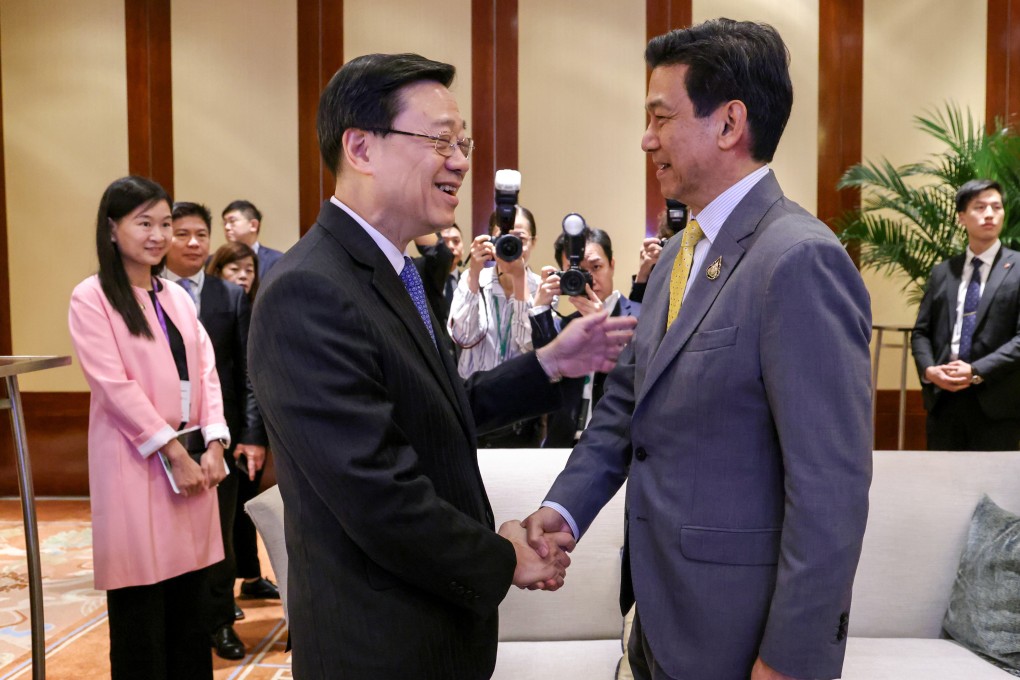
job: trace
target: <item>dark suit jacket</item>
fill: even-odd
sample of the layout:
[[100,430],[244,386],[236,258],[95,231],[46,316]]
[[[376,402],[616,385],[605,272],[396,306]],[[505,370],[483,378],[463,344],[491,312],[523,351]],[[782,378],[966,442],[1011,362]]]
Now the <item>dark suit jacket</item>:
[[[568,509],[582,533],[627,477],[626,566],[622,606],[631,603],[626,588],[632,586],[642,627],[660,665],[670,676],[706,680],[747,680],[756,655],[776,669],[797,678],[836,678],[841,674],[853,583],[867,518],[873,440],[869,341],[871,326],[869,297],[856,268],[830,229],[785,197],[771,171],[737,205],[710,247],[702,269],[690,273],[687,296],[675,322],[666,330],[671,266],[657,266],[651,274],[634,340],[607,379],[604,393],[591,422],[547,497]],[[674,237],[665,247],[660,262],[674,263],[682,240]],[[717,259],[721,265],[715,277],[708,274]]]
[[[542,446],[546,448],[573,448],[582,408],[588,408],[583,402],[584,387],[586,378],[567,378],[562,381],[563,407],[548,414],[546,436]],[[532,337],[535,350],[553,341],[559,331],[551,309],[531,317]],[[639,317],[641,305],[621,295],[610,315]],[[593,377],[591,409],[601,400],[607,375],[603,373],[595,373]],[[563,319],[562,328],[581,315],[576,311]]]
[[282,252],[268,247],[260,243],[257,255],[258,263],[257,268],[257,272],[260,282],[263,278],[277,262],[283,254]]
[[251,310],[247,296],[241,287],[214,276],[206,275],[201,294],[201,301],[199,318],[213,345],[223,399],[224,412],[231,435],[232,445],[242,443],[266,446],[267,439],[261,416],[247,374],[247,349]]
[[[1020,270],[1020,253],[1002,246],[992,265],[977,311],[977,324],[973,335],[971,363],[975,373],[983,378],[984,383],[967,388],[973,390],[984,413],[991,419],[1020,418]],[[922,391],[925,408],[930,412],[936,405],[943,391],[933,384],[923,382],[926,367],[950,362],[951,344],[965,255],[961,254],[939,264],[932,271],[911,338],[912,351],[922,384]]]
[[512,545],[494,533],[492,512],[480,478],[476,453],[476,429],[490,429],[559,405],[559,390],[551,386],[532,353],[462,383],[447,352],[438,352],[393,266],[361,227],[340,208],[326,202],[314,227],[280,260],[256,300],[251,333],[251,375],[268,430],[285,508],[285,533],[289,559],[288,593],[294,676],[302,679],[433,678],[490,678],[495,662],[498,606],[510,584],[516,561]]

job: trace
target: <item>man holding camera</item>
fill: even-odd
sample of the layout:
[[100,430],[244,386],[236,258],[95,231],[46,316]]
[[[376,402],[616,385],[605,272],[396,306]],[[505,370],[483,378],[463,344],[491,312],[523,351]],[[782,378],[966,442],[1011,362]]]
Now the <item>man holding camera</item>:
[[[577,318],[607,309],[611,316],[639,317],[641,304],[630,300],[612,286],[615,264],[611,239],[604,230],[585,228],[579,239],[572,239],[564,231],[554,242],[555,257],[563,271],[556,272],[553,267],[543,267],[543,282],[535,296],[531,312],[532,340],[536,349],[542,347],[554,338],[562,328]],[[565,380],[563,406],[558,410],[548,414],[546,436],[542,446],[546,448],[572,448],[590,420],[592,411],[603,395],[606,373],[596,372],[580,378]],[[554,298],[567,293],[576,311],[561,320],[553,309]],[[573,272],[581,275],[568,277],[568,284],[584,286],[583,292],[571,289],[564,291],[560,288],[567,285],[560,280],[565,272]],[[572,248],[581,252],[571,252]]]

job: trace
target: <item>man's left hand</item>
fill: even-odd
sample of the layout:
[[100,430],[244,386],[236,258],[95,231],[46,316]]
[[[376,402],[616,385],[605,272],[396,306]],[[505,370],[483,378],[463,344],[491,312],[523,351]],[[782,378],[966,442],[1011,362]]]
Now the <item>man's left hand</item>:
[[247,471],[250,481],[254,481],[255,477],[257,471],[262,469],[264,465],[266,457],[266,447],[257,445],[238,443],[235,449],[235,456],[245,455],[247,463]]
[[769,666],[759,657],[755,661],[751,674],[750,680],[797,680],[797,679],[777,671]]
[[971,364],[958,359],[945,365],[944,369],[946,373],[953,377],[965,380],[969,382],[973,376],[973,370]]

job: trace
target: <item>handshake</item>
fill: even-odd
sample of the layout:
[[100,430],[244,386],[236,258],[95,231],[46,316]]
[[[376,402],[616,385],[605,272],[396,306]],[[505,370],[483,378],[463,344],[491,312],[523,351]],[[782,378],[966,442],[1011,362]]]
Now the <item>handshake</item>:
[[498,533],[512,543],[516,557],[516,565],[513,577],[513,584],[522,589],[537,590],[556,590],[562,587],[570,560],[569,553],[574,549],[576,541],[569,526],[558,512],[548,507],[542,507],[523,521],[511,520],[500,525]]

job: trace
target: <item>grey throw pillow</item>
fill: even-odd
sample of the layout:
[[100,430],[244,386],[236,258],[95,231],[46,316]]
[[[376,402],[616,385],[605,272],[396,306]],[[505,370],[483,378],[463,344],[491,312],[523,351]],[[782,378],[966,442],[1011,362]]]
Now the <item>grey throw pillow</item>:
[[985,494],[975,510],[959,566],[948,609],[942,626],[948,635],[968,648],[1008,669],[1020,670],[1020,517],[1002,509]]

